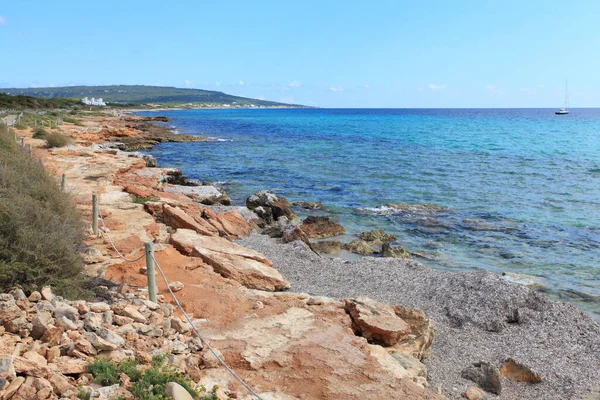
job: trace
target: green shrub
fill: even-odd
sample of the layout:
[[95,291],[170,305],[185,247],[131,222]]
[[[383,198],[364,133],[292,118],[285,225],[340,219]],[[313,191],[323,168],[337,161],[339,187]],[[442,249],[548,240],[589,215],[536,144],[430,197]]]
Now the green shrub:
[[71,143],[71,139],[68,137],[59,133],[50,133],[45,137],[46,143],[46,147],[49,148],[54,148],[63,147]]
[[133,203],[140,204],[144,204],[148,202],[153,202],[161,200],[159,198],[151,197],[134,197],[133,202]]
[[91,392],[89,391],[83,390],[85,389],[80,388],[77,395],[77,398],[81,400],[90,400],[91,398]]
[[39,126],[33,129],[33,138],[40,139],[46,139],[49,134],[43,127],[39,127]]
[[132,383],[131,392],[136,399],[145,400],[163,400],[167,397],[164,395],[166,384],[170,382],[175,382],[179,384],[187,390],[193,398],[203,400],[217,400],[216,391],[218,387],[215,386],[209,394],[203,387],[198,390],[194,390],[191,378],[175,370],[171,367],[164,365],[166,356],[162,355],[156,355],[152,357],[152,362],[150,368],[141,370],[137,368],[140,363],[135,360],[130,360],[118,365],[105,360],[97,359],[92,363],[87,365],[87,371],[93,375],[96,383],[105,386],[112,385],[119,382],[119,376],[122,372],[129,377]]
[[55,180],[47,174],[42,165],[26,153],[20,150],[12,137],[8,136],[6,126],[0,126],[0,290],[5,291],[15,285],[20,285],[26,290],[33,290],[45,285],[51,285],[58,294],[68,297],[83,295],[83,265],[79,252],[85,236],[81,217],[72,204],[69,196],[60,190]]

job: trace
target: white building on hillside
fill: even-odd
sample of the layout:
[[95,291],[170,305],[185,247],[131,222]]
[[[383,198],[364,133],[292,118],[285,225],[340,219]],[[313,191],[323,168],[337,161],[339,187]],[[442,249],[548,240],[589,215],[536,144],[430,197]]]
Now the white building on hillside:
[[96,98],[87,99],[89,98],[85,97],[81,100],[84,104],[88,105],[101,106],[106,106],[106,104],[103,100],[102,98],[94,99]]

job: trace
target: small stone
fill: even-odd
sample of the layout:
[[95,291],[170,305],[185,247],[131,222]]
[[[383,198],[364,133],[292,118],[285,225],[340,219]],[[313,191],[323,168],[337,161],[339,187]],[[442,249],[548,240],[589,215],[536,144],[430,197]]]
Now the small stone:
[[6,330],[7,331],[11,333],[18,333],[23,330],[27,330],[31,331],[33,325],[29,323],[25,317],[19,317],[5,322],[4,326]]
[[49,325],[54,322],[51,315],[49,311],[39,311],[34,317],[32,321],[32,328],[31,335],[34,339],[38,339],[42,337],[48,328]]
[[78,329],[78,327],[74,322],[67,318],[63,316],[60,318],[56,319],[56,324],[57,326],[62,328],[67,331],[74,331]]
[[260,301],[256,301],[252,308],[255,309],[263,309],[264,307],[264,303]]
[[46,286],[41,289],[41,294],[44,299],[48,301],[52,301],[53,300],[55,296],[52,292],[51,288],[48,286]]
[[88,355],[96,355],[97,351],[96,347],[93,346],[91,342],[84,338],[81,338],[75,342],[75,348],[80,351]]
[[108,310],[102,313],[102,319],[104,324],[111,325],[113,324],[114,313],[112,310]]
[[114,345],[117,347],[121,347],[125,344],[125,340],[118,334],[111,330],[106,328],[101,328],[101,329],[97,331],[98,335],[105,340]]
[[180,319],[176,317],[172,317],[170,323],[170,327],[176,331],[178,333],[184,334],[190,331],[190,327],[188,323],[184,322]]
[[127,306],[123,308],[123,309],[119,314],[133,319],[135,321],[141,323],[146,323],[147,321],[146,317],[145,317],[133,306]]
[[62,356],[55,359],[53,363],[57,368],[58,371],[64,375],[82,374],[86,372],[87,361],[82,359],[75,359],[66,356]]
[[89,312],[83,316],[84,328],[85,330],[90,331],[96,331],[102,328],[103,319],[102,316],[96,313]]
[[68,380],[61,374],[55,372],[48,377],[48,380],[54,389],[55,392],[64,397],[68,397],[68,394],[75,392],[75,386],[71,385]]
[[27,297],[22,289],[18,287],[14,287],[16,288],[11,289],[10,293],[14,298],[16,300],[22,299],[26,299]]
[[47,360],[43,356],[38,353],[34,351],[28,351],[23,354],[23,358],[24,358],[37,364],[42,365],[47,365]]
[[35,291],[33,292],[32,292],[28,298],[29,301],[33,302],[37,302],[41,300],[42,298],[41,292]]
[[89,306],[85,303],[79,303],[77,306],[78,312],[83,315],[88,313],[91,311]]
[[114,324],[121,326],[133,323],[135,321],[131,318],[119,315],[115,315],[114,314],[113,319]]
[[16,377],[16,373],[14,367],[14,356],[10,355],[6,357],[1,359],[0,360],[0,374],[3,376],[14,378]]
[[501,378],[500,372],[497,367],[489,363],[481,361],[470,366],[463,370],[461,376],[465,379],[471,380],[481,387],[485,391],[499,395],[501,392]]
[[110,306],[106,303],[102,302],[98,302],[96,303],[89,303],[89,307],[90,311],[98,313],[102,313],[106,311],[110,310]]
[[184,288],[184,284],[179,281],[172,281],[174,282],[170,282],[169,285],[170,289],[174,292],[177,292],[183,289]]
[[[208,349],[202,351],[202,355],[201,360],[203,365],[207,368],[216,368],[220,366],[221,365],[219,361],[215,355]],[[221,359],[222,359],[222,355],[220,351],[217,349],[213,349]]]
[[53,312],[54,317],[58,319],[64,316],[65,317],[73,321],[77,320],[79,316],[79,312],[76,308],[69,305],[65,303],[59,303],[55,305],[54,314]]
[[118,347],[113,344],[103,339],[94,333],[90,332],[86,332],[85,335],[86,339],[97,349],[102,351],[103,350],[107,350],[111,351],[116,349]]
[[46,354],[46,359],[49,363],[53,362],[56,358],[60,357],[61,353],[60,348],[59,346],[54,346],[47,349]]
[[55,346],[60,344],[62,340],[62,335],[64,331],[62,328],[58,327],[49,327],[44,334],[40,339],[42,342],[46,343],[50,346]]
[[177,383],[173,382],[168,382],[165,388],[165,396],[173,397],[173,400],[193,400],[193,398],[187,390],[183,387]]
[[20,376],[13,380],[8,386],[5,390],[3,395],[2,398],[5,399],[10,399],[19,389],[25,381],[25,378]]
[[487,397],[486,393],[481,389],[474,385],[470,385],[467,389],[463,395],[466,399],[471,400],[485,400]]

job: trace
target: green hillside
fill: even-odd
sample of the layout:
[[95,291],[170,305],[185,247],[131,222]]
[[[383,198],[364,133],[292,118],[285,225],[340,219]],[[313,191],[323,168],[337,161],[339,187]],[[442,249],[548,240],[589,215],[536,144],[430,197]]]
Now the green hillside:
[[12,95],[23,95],[42,98],[72,98],[79,99],[84,97],[93,98],[101,98],[107,102],[145,104],[182,105],[190,103],[197,105],[268,106],[298,106],[294,105],[228,95],[222,92],[197,89],[134,85],[111,85],[109,86],[79,86],[36,88],[0,88],[0,92]]

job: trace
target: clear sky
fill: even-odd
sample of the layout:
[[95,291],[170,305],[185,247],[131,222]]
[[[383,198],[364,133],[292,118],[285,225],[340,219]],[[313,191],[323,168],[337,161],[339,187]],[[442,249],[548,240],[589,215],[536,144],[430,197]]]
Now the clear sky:
[[15,87],[111,84],[139,84],[202,88],[244,96],[327,107],[559,107],[563,104],[564,80],[568,77],[572,107],[600,107],[600,0],[559,1],[555,0],[397,1],[308,0],[296,1],[110,0],[93,1],[3,0],[0,4],[0,87]]

